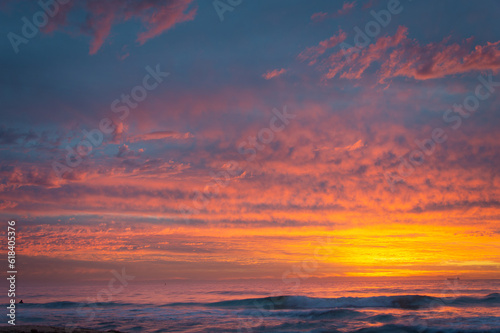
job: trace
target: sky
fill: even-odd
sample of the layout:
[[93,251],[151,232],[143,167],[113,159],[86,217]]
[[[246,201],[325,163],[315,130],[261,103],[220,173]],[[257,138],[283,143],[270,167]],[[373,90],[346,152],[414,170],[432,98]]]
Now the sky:
[[500,273],[500,131],[500,51],[499,2],[382,0],[360,1],[138,0],[26,1],[3,1],[0,7],[0,120],[0,220],[6,221],[17,220],[19,276],[28,281],[68,281],[110,279],[112,269],[124,269],[141,280],[337,277],[437,277],[494,278]]

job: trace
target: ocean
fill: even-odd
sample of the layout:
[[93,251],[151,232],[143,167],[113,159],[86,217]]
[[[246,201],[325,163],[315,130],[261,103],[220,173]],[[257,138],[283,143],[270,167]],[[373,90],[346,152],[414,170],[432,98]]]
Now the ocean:
[[96,283],[91,284],[24,287],[20,290],[24,304],[18,304],[17,324],[31,324],[67,327],[69,333],[73,327],[130,332],[444,332],[500,332],[500,280],[441,280],[325,279],[310,278],[284,282],[280,280],[201,281],[163,281],[147,282],[131,281],[124,284]]

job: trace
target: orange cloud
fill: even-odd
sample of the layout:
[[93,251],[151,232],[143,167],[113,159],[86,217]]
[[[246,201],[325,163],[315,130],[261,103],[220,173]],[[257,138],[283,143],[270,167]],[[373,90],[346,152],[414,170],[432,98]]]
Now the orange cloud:
[[154,132],[137,135],[130,137],[127,138],[127,141],[131,142],[146,141],[152,140],[171,139],[185,139],[193,137],[194,136],[190,133],[180,133],[172,131],[156,131]]

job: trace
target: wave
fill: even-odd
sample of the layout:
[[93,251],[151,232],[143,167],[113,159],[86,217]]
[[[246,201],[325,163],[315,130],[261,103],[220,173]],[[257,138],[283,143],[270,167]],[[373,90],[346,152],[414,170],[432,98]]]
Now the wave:
[[500,333],[500,329],[492,329],[483,330],[456,328],[436,328],[417,326],[408,326],[392,324],[388,324],[381,326],[364,328],[354,331],[354,333]]
[[[394,308],[415,310],[425,308],[429,308],[441,306],[467,306],[471,305],[480,306],[500,306],[500,293],[493,293],[483,297],[471,297],[465,296],[454,298],[442,298],[430,296],[420,295],[386,296],[362,297],[319,298],[308,297],[304,296],[278,296],[272,297],[232,300],[210,303],[206,303],[204,306],[224,308],[255,308],[267,310],[290,309],[310,309],[333,308]],[[189,303],[176,303],[176,305],[188,305]],[[192,305],[201,305],[198,303],[190,303]]]
[[87,307],[149,307],[153,308],[158,307],[206,307],[244,309],[279,310],[310,309],[308,310],[323,309],[352,308],[389,308],[410,309],[415,310],[425,308],[430,308],[440,306],[500,306],[500,293],[491,293],[484,297],[473,297],[465,296],[453,298],[443,298],[421,295],[387,296],[359,297],[318,298],[303,296],[282,296],[229,300],[209,303],[170,303],[158,306],[153,304],[141,304],[114,302],[98,302],[94,303],[88,302],[59,301],[43,303],[30,303],[16,304],[16,306],[24,308],[42,308],[57,309]]
[[420,326],[416,325],[386,324],[379,326],[374,326],[356,329],[356,328],[347,329],[344,327],[341,331],[331,325],[319,328],[313,323],[306,321],[301,321],[299,322],[285,322],[275,326],[271,327],[264,325],[253,328],[254,332],[314,332],[347,333],[345,332],[354,333],[500,333],[500,329],[496,328],[476,329],[471,328],[433,327]]

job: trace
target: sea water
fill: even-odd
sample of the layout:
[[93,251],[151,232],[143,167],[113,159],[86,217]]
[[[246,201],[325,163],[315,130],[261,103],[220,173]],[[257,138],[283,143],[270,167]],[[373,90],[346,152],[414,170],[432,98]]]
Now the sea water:
[[201,281],[160,281],[148,282],[132,281],[123,286],[110,289],[108,283],[96,283],[50,286],[46,285],[23,287],[21,297],[24,303],[18,305],[17,324],[34,324],[67,327],[69,332],[74,327],[129,332],[435,332],[500,332],[500,280],[451,280],[445,279],[429,280],[391,279],[321,279],[309,278],[285,285],[281,280]]

